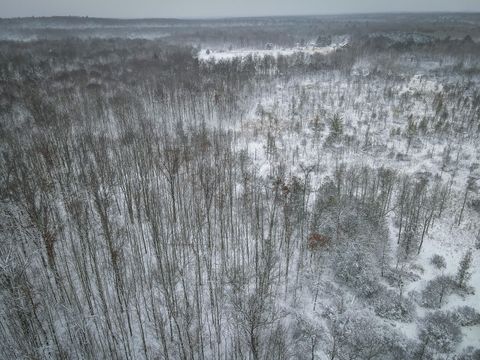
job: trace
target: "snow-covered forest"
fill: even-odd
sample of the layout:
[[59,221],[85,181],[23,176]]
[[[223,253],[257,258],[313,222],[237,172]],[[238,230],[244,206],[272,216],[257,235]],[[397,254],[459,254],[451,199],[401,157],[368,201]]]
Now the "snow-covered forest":
[[400,14],[195,20],[118,20],[71,17],[0,19],[0,359],[309,359],[313,360],[480,359],[480,14]]

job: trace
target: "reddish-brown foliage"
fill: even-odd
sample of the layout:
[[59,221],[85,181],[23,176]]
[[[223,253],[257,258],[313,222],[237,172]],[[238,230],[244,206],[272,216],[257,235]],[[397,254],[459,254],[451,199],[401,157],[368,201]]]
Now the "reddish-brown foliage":
[[311,233],[308,238],[308,248],[312,251],[317,250],[324,247],[328,245],[330,241],[328,237],[322,235],[317,233]]

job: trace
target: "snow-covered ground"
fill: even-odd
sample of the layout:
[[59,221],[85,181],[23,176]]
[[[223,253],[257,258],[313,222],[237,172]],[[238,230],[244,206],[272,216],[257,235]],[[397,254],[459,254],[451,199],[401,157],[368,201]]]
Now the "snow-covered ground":
[[[371,73],[372,63],[354,65],[353,73],[354,77],[349,79],[339,74],[328,73],[278,84],[256,104],[238,129],[239,136],[238,149],[247,151],[252,159],[258,175],[267,178],[280,163],[287,166],[288,176],[302,177],[304,167],[315,163],[319,168],[311,174],[312,183],[317,184],[330,174],[329,170],[337,161],[350,166],[362,164],[374,168],[386,167],[414,177],[423,174],[430,178],[437,176],[445,182],[450,182],[453,193],[453,198],[448,211],[435,223],[426,236],[422,250],[410,264],[419,277],[417,281],[410,281],[404,289],[406,295],[422,291],[430,280],[441,274],[455,276],[461,260],[467,250],[473,250],[472,275],[469,284],[473,290],[473,295],[461,296],[453,293],[447,297],[441,309],[454,311],[457,307],[468,305],[480,313],[480,257],[476,248],[477,237],[480,231],[480,215],[472,209],[467,209],[460,227],[456,223],[467,178],[472,175],[470,164],[480,161],[477,141],[466,140],[456,147],[457,165],[442,169],[444,150],[451,144],[449,139],[442,140],[419,136],[410,147],[403,136],[391,136],[392,130],[399,129],[403,132],[409,115],[418,122],[426,116],[435,117],[435,108],[430,102],[448,86],[461,84],[463,79],[433,76],[431,72],[439,68],[441,63],[434,63],[424,67],[421,73],[403,73],[403,81],[398,82],[390,89],[394,95],[391,99],[384,99],[382,85],[375,77],[364,80]],[[362,140],[368,130],[372,146],[365,148],[331,150],[323,146],[328,133],[328,121],[335,112],[341,112],[345,125],[345,132]],[[260,56],[293,54],[296,49],[282,50],[214,52],[201,54],[202,59],[230,59],[254,54]],[[417,320],[407,323],[387,321],[413,341],[418,335],[418,321],[430,311],[416,304]],[[462,327],[463,339],[457,349],[459,353],[470,346],[480,348],[480,325]],[[315,317],[308,309],[313,308],[313,298],[307,293],[301,296],[305,310],[304,316],[315,322]],[[327,129],[316,135],[309,125],[317,113],[323,114],[321,120]],[[431,263],[432,255],[442,255],[446,260],[446,268],[440,272]],[[275,157],[267,153],[268,136],[275,138]],[[358,116],[359,109],[370,109],[374,120]],[[395,252],[397,227],[391,222],[392,246]],[[400,108],[400,97],[408,98],[407,108]],[[329,47],[317,50],[325,54],[335,50]],[[404,154],[403,160],[399,160],[396,154]],[[332,299],[324,298],[323,305]]]
[[[15,264],[27,264],[23,286],[35,292],[35,299],[27,301],[30,293],[1,292],[0,320],[14,319],[7,326],[17,331],[17,315],[6,310],[20,298],[39,315],[41,328],[25,331],[36,335],[43,348],[58,340],[69,354],[83,350],[85,339],[74,345],[77,326],[85,326],[79,333],[101,341],[89,345],[90,352],[104,348],[104,354],[125,343],[125,358],[187,357],[222,358],[238,350],[247,358],[257,343],[266,350],[270,342],[278,345],[283,356],[321,359],[372,358],[355,353],[377,344],[370,342],[386,340],[388,360],[406,358],[424,345],[421,335],[426,318],[438,311],[449,316],[465,305],[480,313],[480,194],[477,185],[480,180],[478,122],[480,76],[475,71],[478,61],[469,56],[431,54],[420,51],[382,51],[364,54],[349,44],[349,36],[333,37],[333,45],[284,48],[269,44],[264,49],[214,46],[198,51],[199,63],[183,38],[179,51],[144,41],[136,52],[125,57],[135,40],[108,56],[100,52],[100,59],[65,61],[44,70],[52,89],[76,90],[69,96],[38,92],[46,104],[34,98],[4,118],[17,124],[3,128],[7,140],[2,161],[6,193],[15,194],[1,206],[0,240],[6,244],[0,263],[5,279],[16,279]],[[462,341],[434,360],[454,358],[468,347],[480,348],[480,325],[461,326]],[[427,304],[421,296],[440,274],[448,276],[450,289],[438,306]],[[461,287],[456,279],[460,262],[469,249],[474,254],[467,286]],[[402,246],[409,233],[400,225],[399,215],[412,217],[413,250],[406,254]],[[11,63],[8,81],[28,75],[17,87],[30,86],[28,68]],[[393,34],[389,40],[430,44],[431,36]],[[443,270],[431,264],[434,254],[446,259]],[[93,77],[98,87],[91,93],[83,88]],[[14,347],[18,338],[0,332]],[[337,345],[354,352],[335,355]],[[402,185],[407,189],[405,203],[400,203]],[[80,69],[75,82],[67,72]],[[316,235],[324,245],[310,246]],[[362,329],[348,327],[355,323],[369,325]],[[433,224],[424,226],[431,210]],[[422,225],[424,230],[423,246],[419,246]]]
[[336,44],[331,46],[319,47],[311,46],[305,47],[283,48],[261,49],[244,49],[222,50],[201,49],[198,55],[199,59],[203,61],[214,60],[212,61],[231,60],[237,58],[243,59],[249,56],[258,57],[273,56],[271,57],[286,56],[290,56],[298,53],[312,55],[316,54],[325,55],[335,51],[345,45],[343,44]]

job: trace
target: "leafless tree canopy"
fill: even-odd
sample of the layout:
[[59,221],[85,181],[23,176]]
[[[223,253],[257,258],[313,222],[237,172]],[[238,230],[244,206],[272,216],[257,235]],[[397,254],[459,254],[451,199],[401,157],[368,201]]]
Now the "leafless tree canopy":
[[111,20],[72,18],[0,19],[0,359],[17,359],[477,359],[479,341],[469,347],[461,345],[464,331],[479,332],[478,274],[480,239],[480,87],[480,17],[475,14],[427,14],[419,15],[378,15],[220,20]]

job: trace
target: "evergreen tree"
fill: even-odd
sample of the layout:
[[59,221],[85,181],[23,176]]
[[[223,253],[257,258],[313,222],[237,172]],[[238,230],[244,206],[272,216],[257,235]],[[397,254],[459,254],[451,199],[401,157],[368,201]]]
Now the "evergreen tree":
[[465,254],[460,262],[458,270],[456,279],[457,281],[457,285],[462,288],[465,287],[470,278],[472,274],[471,273],[472,255],[472,251],[468,250]]

